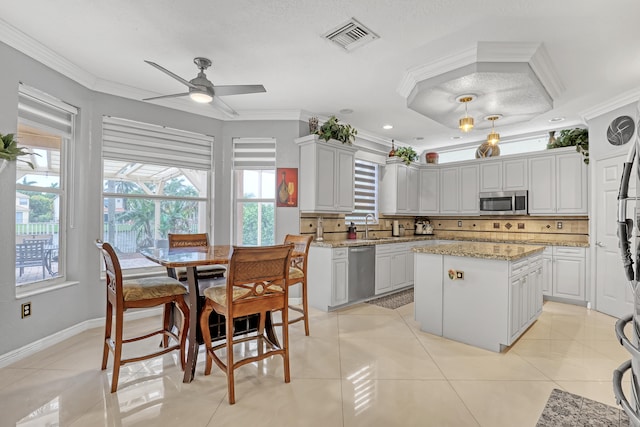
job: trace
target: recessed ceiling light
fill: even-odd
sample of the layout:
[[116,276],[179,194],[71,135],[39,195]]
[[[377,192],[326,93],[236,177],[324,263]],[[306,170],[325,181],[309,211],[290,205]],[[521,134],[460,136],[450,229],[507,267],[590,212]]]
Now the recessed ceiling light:
[[454,140],[462,139],[462,136],[452,136],[451,139]]
[[355,110],[346,108],[338,111],[342,114],[350,114],[354,112],[354,111]]
[[548,121],[552,123],[564,121],[566,119],[563,117],[555,117],[548,120]]
[[383,129],[388,130],[393,128],[393,125],[387,124],[385,125],[383,125]]
[[424,137],[415,137],[415,140],[420,141],[424,140]]

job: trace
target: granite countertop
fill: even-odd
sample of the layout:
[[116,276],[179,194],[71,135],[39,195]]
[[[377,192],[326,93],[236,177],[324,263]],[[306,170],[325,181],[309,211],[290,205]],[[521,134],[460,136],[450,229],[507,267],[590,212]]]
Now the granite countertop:
[[517,245],[533,245],[556,246],[579,247],[589,247],[589,244],[583,242],[535,239],[523,241],[506,240],[482,238],[460,237],[455,239],[444,237],[437,237],[434,235],[411,235],[402,237],[388,237],[365,239],[342,240],[317,242],[312,240],[311,246],[330,248],[363,246],[394,243],[415,242],[435,240],[462,241],[495,243],[499,243]]
[[469,257],[511,261],[520,259],[537,253],[541,253],[546,247],[526,244],[512,244],[479,242],[465,242],[463,243],[452,243],[412,248],[414,252],[419,253],[447,255],[454,256]]
[[331,248],[342,247],[350,247],[397,243],[426,241],[431,240],[438,240],[434,235],[408,235],[410,236],[398,237],[388,237],[364,239],[338,240],[336,241],[324,241],[320,242],[313,240],[311,246]]

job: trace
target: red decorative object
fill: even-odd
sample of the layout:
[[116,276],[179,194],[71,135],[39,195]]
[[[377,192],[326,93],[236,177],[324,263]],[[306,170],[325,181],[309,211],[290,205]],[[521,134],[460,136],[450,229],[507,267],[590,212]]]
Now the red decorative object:
[[426,159],[426,163],[431,164],[437,164],[438,162],[439,156],[437,152],[428,152],[430,153],[426,153],[425,157]]
[[277,168],[277,172],[276,177],[277,181],[276,192],[276,207],[298,207],[298,168]]

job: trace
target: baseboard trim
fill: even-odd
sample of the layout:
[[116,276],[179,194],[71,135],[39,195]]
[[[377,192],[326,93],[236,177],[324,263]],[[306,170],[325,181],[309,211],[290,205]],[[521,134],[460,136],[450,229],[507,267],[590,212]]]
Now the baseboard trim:
[[[103,327],[105,323],[105,317],[87,320],[26,345],[22,347],[4,354],[0,356],[0,368],[5,367],[63,341],[87,330],[99,327]],[[162,314],[162,307],[156,307],[154,308],[132,311],[125,313],[125,320],[133,320],[150,317]]]

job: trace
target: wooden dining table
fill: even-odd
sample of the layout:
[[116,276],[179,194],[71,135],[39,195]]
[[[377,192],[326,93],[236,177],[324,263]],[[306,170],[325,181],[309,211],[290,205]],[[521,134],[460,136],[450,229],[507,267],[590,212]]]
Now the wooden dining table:
[[[221,264],[228,264],[234,247],[230,245],[215,245],[207,247],[154,248],[146,248],[139,252],[148,259],[167,268],[169,275],[175,278],[175,268],[186,268],[187,274],[187,281],[189,290],[188,301],[190,308],[189,320],[190,326],[188,333],[187,359],[184,373],[183,382],[187,383],[193,381],[197,360],[200,331],[200,305],[197,300],[201,297],[198,281],[197,272],[197,266]],[[270,314],[265,320],[265,331],[270,339],[277,341]],[[225,330],[223,325],[211,331],[212,340],[224,338],[224,335],[220,336]],[[248,330],[240,330],[236,333],[246,333]]]

